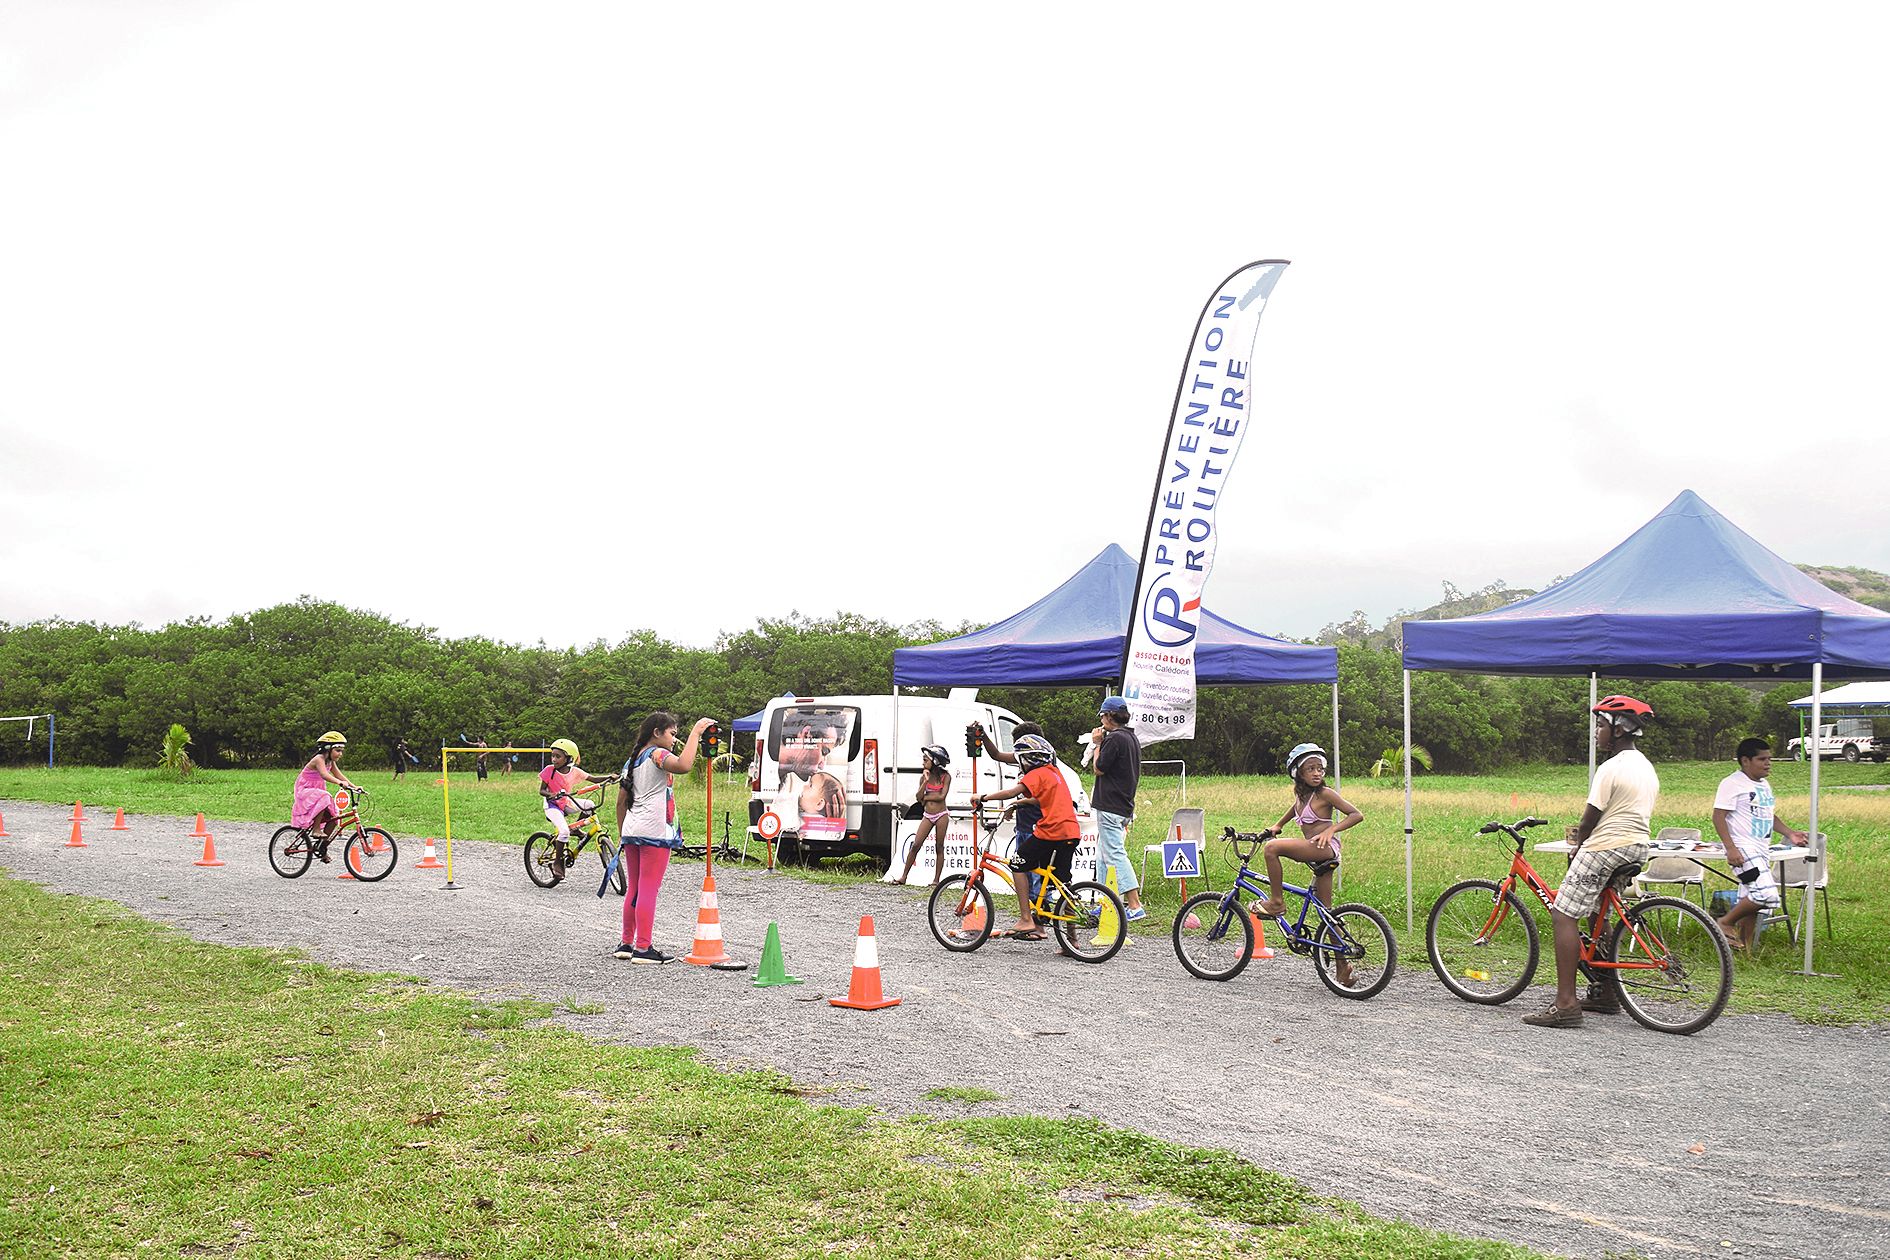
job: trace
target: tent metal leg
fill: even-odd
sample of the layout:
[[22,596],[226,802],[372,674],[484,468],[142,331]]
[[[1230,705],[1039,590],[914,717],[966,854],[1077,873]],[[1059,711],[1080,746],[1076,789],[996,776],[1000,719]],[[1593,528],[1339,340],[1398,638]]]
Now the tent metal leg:
[[1406,908],[1407,932],[1413,931],[1414,925],[1413,876],[1413,852],[1411,744],[1412,737],[1410,692],[1411,684],[1411,672],[1407,668],[1403,673],[1403,741],[1404,813]]

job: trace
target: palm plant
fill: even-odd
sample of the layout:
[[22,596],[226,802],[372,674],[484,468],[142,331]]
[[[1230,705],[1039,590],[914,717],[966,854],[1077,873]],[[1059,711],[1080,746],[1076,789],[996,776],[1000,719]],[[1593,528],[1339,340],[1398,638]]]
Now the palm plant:
[[[1374,778],[1401,774],[1405,749],[1400,745],[1385,749],[1378,760],[1369,768],[1369,775]],[[1432,767],[1432,758],[1427,749],[1420,745],[1413,744],[1410,748],[1411,762],[1419,768],[1428,772]]]
[[194,769],[194,765],[186,750],[191,741],[187,731],[181,724],[173,723],[163,738],[160,751],[159,766],[168,771],[180,780],[187,777]]

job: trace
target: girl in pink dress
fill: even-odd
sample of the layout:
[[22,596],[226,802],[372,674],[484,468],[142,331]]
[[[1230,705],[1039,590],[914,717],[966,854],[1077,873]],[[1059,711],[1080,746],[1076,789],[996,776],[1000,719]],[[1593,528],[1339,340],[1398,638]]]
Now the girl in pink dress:
[[[324,840],[332,833],[340,817],[326,785],[333,783],[357,791],[356,786],[341,771],[338,764],[348,742],[340,732],[330,731],[321,736],[314,755],[305,765],[295,783],[291,820],[293,826],[308,830],[313,839]],[[322,860],[329,860],[324,850]]]

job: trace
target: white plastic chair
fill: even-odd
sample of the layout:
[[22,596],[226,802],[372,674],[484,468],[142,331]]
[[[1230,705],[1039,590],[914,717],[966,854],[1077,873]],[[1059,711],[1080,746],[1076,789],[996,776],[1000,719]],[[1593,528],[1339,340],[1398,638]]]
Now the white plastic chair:
[[[1177,840],[1194,840],[1201,855],[1202,868],[1201,877],[1203,886],[1207,886],[1204,808],[1180,808],[1175,810],[1168,828],[1162,838],[1163,842]],[[1161,857],[1162,842],[1145,845],[1141,871],[1141,882],[1145,885],[1147,881],[1149,856]]]
[[[1798,890],[1801,895],[1801,920],[1803,915],[1803,900],[1810,886],[1808,858],[1794,858],[1778,864],[1777,877],[1780,890],[1780,910],[1795,943],[1798,939],[1799,925],[1790,915],[1788,898],[1791,890]],[[1823,906],[1827,940],[1834,936],[1829,899],[1827,894],[1830,872],[1826,833],[1818,833],[1810,845],[1816,858],[1817,876],[1815,886],[1817,898]]]
[[1699,891],[1699,898],[1702,908],[1706,909],[1705,869],[1694,860],[1679,853],[1663,853],[1658,846],[1663,841],[1683,841],[1689,846],[1700,841],[1701,830],[1686,828],[1663,828],[1655,839],[1655,847],[1634,882],[1636,896],[1649,896],[1646,885],[1694,885]]

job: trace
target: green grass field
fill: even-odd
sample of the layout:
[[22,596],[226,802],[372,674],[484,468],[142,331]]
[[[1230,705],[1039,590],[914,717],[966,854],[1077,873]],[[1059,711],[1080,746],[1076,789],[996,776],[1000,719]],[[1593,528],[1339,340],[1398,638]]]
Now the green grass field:
[[591,1008],[517,1000],[491,1006],[398,976],[370,976],[311,964],[291,952],[204,945],[106,902],[55,894],[0,876],[0,1116],[0,1256],[242,1255],[264,1257],[707,1257],[859,1255],[963,1258],[1036,1256],[1521,1257],[1535,1253],[1381,1220],[1224,1152],[1186,1149],[1088,1121],[978,1115],[989,1092],[939,1083],[936,1116],[889,1120],[831,1098],[813,1101],[778,1074],[716,1072],[686,1051],[605,1046],[544,1017],[580,1020]]
[[[1367,819],[1345,835],[1341,900],[1363,900],[1384,912],[1400,932],[1403,971],[1427,972],[1421,935],[1433,897],[1461,878],[1501,875],[1509,857],[1493,840],[1473,834],[1483,821],[1535,813],[1554,824],[1534,834],[1551,840],[1579,816],[1585,790],[1585,767],[1528,767],[1487,777],[1423,776],[1414,793],[1415,933],[1404,934],[1404,859],[1401,787],[1393,780],[1350,779],[1344,789]],[[1738,959],[1732,1010],[1777,1010],[1818,1023],[1890,1019],[1890,791],[1859,790],[1890,783],[1890,766],[1826,764],[1821,826],[1831,839],[1834,939],[1818,938],[1816,967],[1836,978],[1795,976],[1803,955],[1779,927],[1768,931],[1754,959]],[[97,808],[259,821],[286,820],[293,773],[284,771],[201,771],[182,784],[153,771],[84,768],[0,770],[0,798],[68,803],[78,798]],[[517,774],[479,784],[455,775],[452,799],[454,836],[517,843],[539,826],[535,775]],[[1251,830],[1277,821],[1291,795],[1283,777],[1193,777],[1188,781],[1189,804],[1205,809],[1211,839],[1227,823]],[[431,775],[411,774],[397,783],[386,769],[350,771],[372,794],[369,819],[401,834],[439,837],[444,831],[442,796]],[[1661,764],[1662,794],[1654,825],[1710,828],[1712,790],[1729,768],[1712,762]],[[1180,802],[1175,778],[1146,777],[1130,848],[1139,865],[1141,845],[1159,840],[1161,823]],[[1808,819],[1808,765],[1782,761],[1773,772],[1780,819],[1802,830]],[[1178,900],[1174,884],[1154,877],[1147,900],[1153,912],[1137,934],[1164,935]],[[704,785],[698,780],[678,787],[681,826],[688,837],[704,834]],[[838,883],[873,878],[881,869],[859,857],[794,875]],[[714,793],[718,837],[723,811],[734,814],[738,836],[747,796],[745,781],[718,779]],[[1210,845],[1209,874],[1223,888],[1228,869],[1220,845]],[[1559,880],[1563,860],[1545,856],[1536,866],[1551,883]]]

